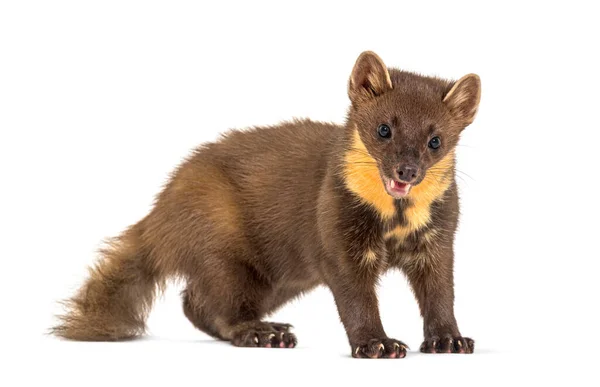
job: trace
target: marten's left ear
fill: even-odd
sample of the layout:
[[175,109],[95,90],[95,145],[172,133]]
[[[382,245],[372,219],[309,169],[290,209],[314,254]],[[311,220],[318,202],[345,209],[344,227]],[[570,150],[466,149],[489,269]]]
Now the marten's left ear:
[[392,89],[392,83],[387,68],[381,58],[373,52],[369,51],[364,51],[358,58],[355,64],[349,81],[348,92],[351,101],[354,104],[374,98]]
[[468,74],[458,80],[444,97],[443,101],[448,106],[450,110],[456,117],[464,122],[465,127],[473,122],[478,108],[481,92],[481,84],[479,76],[475,74]]

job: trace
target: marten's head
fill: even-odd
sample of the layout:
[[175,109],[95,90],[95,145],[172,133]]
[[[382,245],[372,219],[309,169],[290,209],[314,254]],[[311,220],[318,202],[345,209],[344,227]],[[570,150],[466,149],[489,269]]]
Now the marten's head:
[[349,81],[349,94],[352,104],[348,119],[351,139],[346,157],[346,174],[351,190],[362,190],[361,194],[374,196],[375,192],[363,192],[378,189],[365,184],[375,184],[371,175],[369,183],[364,176],[377,170],[379,189],[395,199],[409,197],[418,192],[420,184],[427,185],[446,180],[446,176],[454,167],[454,153],[461,131],[473,121],[478,107],[480,96],[480,78],[474,74],[469,74],[454,82],[387,68],[379,56],[372,52],[363,52],[357,60]]

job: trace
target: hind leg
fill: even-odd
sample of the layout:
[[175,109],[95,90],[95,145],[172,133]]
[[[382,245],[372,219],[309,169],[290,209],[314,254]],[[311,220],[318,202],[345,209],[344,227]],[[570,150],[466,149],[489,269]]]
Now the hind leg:
[[290,324],[261,321],[259,315],[252,319],[250,314],[243,317],[239,316],[227,319],[222,317],[213,318],[207,312],[207,308],[190,296],[190,290],[185,290],[183,297],[183,306],[185,315],[192,323],[196,328],[212,336],[223,340],[230,341],[233,345],[243,347],[292,348],[296,346],[297,340],[295,336],[290,330],[293,326]]
[[264,300],[270,298],[273,290],[269,283],[250,266],[244,264],[234,263],[229,259],[226,265],[221,260],[218,271],[212,274],[206,273],[201,280],[197,279],[188,283],[188,287],[183,294],[183,306],[185,315],[196,328],[214,337],[231,342],[234,346],[251,347],[258,347],[291,348],[296,346],[297,341],[295,335],[290,332],[291,325],[279,323],[260,321],[267,312]]
[[195,328],[206,333],[215,338],[224,339],[224,338],[220,336],[215,326],[211,322],[210,318],[206,316],[202,307],[194,297],[192,290],[189,288],[182,292],[183,306],[183,310],[185,315]]

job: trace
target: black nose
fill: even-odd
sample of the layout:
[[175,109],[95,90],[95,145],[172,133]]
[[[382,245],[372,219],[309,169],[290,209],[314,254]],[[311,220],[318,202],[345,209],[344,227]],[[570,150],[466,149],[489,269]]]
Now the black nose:
[[417,177],[418,175],[419,170],[418,166],[417,166],[413,164],[403,164],[398,167],[397,170],[398,179],[401,181],[409,183],[413,182]]

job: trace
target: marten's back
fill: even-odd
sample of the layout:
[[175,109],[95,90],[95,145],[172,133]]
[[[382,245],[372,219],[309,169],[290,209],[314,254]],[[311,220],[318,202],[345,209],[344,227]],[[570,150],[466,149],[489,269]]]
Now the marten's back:
[[229,181],[245,205],[253,207],[269,207],[277,203],[284,204],[288,212],[290,207],[300,210],[302,206],[296,201],[302,201],[317,194],[327,166],[327,160],[330,155],[336,139],[343,135],[343,128],[337,125],[306,120],[298,120],[273,126],[232,131],[222,136],[220,140],[200,147],[191,161],[195,169],[202,170],[207,163],[218,168]]
[[298,120],[273,126],[231,131],[222,136],[219,141],[202,146],[196,151],[196,155],[203,161],[209,160],[219,165],[237,187],[242,191],[251,194],[255,188],[271,188],[276,187],[274,194],[290,191],[293,196],[297,189],[304,190],[325,167],[325,162],[335,141],[343,136],[343,128],[337,125],[306,120]]

